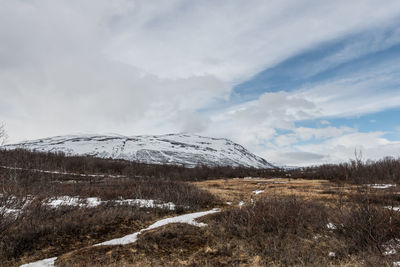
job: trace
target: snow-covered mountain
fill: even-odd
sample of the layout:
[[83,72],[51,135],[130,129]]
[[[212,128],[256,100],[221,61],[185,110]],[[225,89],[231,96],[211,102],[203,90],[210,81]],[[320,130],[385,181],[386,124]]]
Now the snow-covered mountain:
[[274,166],[262,158],[251,153],[242,146],[227,139],[206,137],[190,134],[169,134],[153,136],[147,135],[127,137],[123,136],[87,135],[73,135],[52,137],[3,146],[4,149],[11,149],[22,148],[33,151],[48,152],[63,152],[67,155],[89,155],[102,158],[122,159],[144,163],[155,164],[159,164],[182,165],[188,167],[193,167],[197,165],[218,166],[248,167],[261,168],[274,168]]

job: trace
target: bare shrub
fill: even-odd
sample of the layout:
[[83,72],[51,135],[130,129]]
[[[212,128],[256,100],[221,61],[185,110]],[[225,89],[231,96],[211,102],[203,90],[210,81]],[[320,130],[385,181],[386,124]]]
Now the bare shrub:
[[351,160],[350,162],[337,164],[325,164],[318,166],[309,167],[296,169],[289,172],[293,178],[321,179],[325,179],[340,182],[344,182],[357,184],[374,183],[400,183],[400,158],[396,159],[391,157],[386,157],[376,161],[369,160],[364,162],[361,159],[359,154],[355,160]]
[[5,127],[5,125],[4,124],[0,124],[0,145],[3,145],[6,141],[8,137]]
[[52,153],[34,152],[20,149],[14,150],[0,150],[0,166],[8,166],[17,167],[30,170],[35,169],[54,171],[62,171],[91,174],[95,173],[100,174],[119,175],[123,175],[131,177],[146,177],[159,178],[184,181],[195,181],[222,178],[228,178],[252,176],[257,177],[264,177],[285,176],[285,171],[278,169],[263,169],[245,168],[239,167],[235,168],[231,167],[216,167],[198,166],[194,168],[186,168],[182,166],[148,164],[119,160],[95,158],[88,156],[71,156],[67,157],[62,153]]
[[[222,243],[216,245],[219,252],[222,255],[233,257],[238,257],[239,254],[246,255],[248,260],[257,256],[261,259],[260,265],[265,265],[269,262],[276,262],[285,265],[308,264],[312,265],[326,259],[326,253],[322,254],[319,250],[314,250],[316,244],[305,240],[313,240],[313,236],[326,230],[327,216],[325,207],[319,204],[300,201],[292,197],[280,199],[274,198],[268,198],[258,201],[253,205],[247,206],[240,209],[232,209],[213,216],[213,218],[210,222],[210,230],[217,240]],[[241,262],[249,264],[251,262]]]
[[[102,266],[119,265],[174,266],[178,265],[201,266],[390,266],[391,262],[399,260],[393,256],[388,257],[383,255],[384,243],[399,237],[399,215],[393,211],[380,208],[369,202],[367,195],[356,196],[346,207],[323,206],[324,205],[290,197],[280,198],[263,198],[251,205],[240,208],[231,208],[220,213],[210,215],[203,219],[210,226],[201,228],[183,224],[172,224],[146,232],[139,236],[138,242],[132,245],[84,249],[62,256],[56,262],[61,266]],[[328,221],[336,227],[327,227]]]
[[[101,177],[81,176],[65,174],[45,173],[37,170],[72,170],[78,173],[84,173],[101,170],[105,173],[121,173],[130,163],[81,157],[73,158],[68,158],[58,154],[42,153],[22,151],[0,151],[0,163],[9,167],[0,169],[0,209],[0,234],[0,261],[8,265],[17,264],[20,257],[27,257],[31,259],[54,256],[70,250],[84,246],[94,241],[99,242],[141,229],[156,218],[196,209],[212,207],[221,203],[215,196],[181,180],[176,180],[166,177],[117,177],[107,176]],[[50,198],[61,196],[88,197],[96,197],[108,202],[95,208],[61,207],[54,209],[48,207],[42,203]],[[160,202],[173,202],[176,206],[176,210],[170,211],[166,208],[148,209],[135,206],[121,205],[112,200],[127,199],[150,199]],[[3,211],[10,208],[17,208],[16,216],[11,216]],[[28,199],[32,202],[28,205],[23,205]]]
[[349,207],[341,211],[340,215],[337,219],[337,230],[336,232],[341,239],[345,240],[347,245],[348,253],[352,254],[364,251],[370,251],[379,256],[383,255],[384,248],[383,247],[386,242],[400,238],[400,212],[389,209],[382,208],[382,206],[375,205],[373,195],[365,194],[359,194],[354,197],[353,204]]
[[107,206],[103,205],[95,208],[84,208],[62,207],[55,209],[43,206],[40,201],[35,201],[25,208],[25,211],[14,221],[12,226],[6,228],[0,236],[0,261],[5,262],[15,260],[23,256],[48,257],[60,254],[71,250],[76,247],[87,245],[94,241],[101,242],[112,238],[116,235],[121,235],[128,234],[143,227],[150,222],[159,217],[171,213],[166,210],[160,209],[153,209],[151,213],[134,206]]
[[153,256],[157,257],[166,256],[172,253],[173,254],[189,255],[195,252],[205,246],[208,240],[208,238],[204,229],[194,226],[186,224],[171,224],[140,235],[136,247],[147,252],[152,251]]

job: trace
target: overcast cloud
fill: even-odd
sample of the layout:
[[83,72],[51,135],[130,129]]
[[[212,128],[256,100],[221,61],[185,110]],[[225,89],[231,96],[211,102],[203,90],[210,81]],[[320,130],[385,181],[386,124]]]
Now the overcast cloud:
[[[315,65],[304,68],[301,76],[307,77],[363,56],[390,48],[400,42],[400,35],[397,29],[386,35],[386,29],[395,29],[400,13],[400,2],[395,0],[336,1],[305,0],[301,1],[278,0],[274,1],[195,1],[173,0],[164,1],[104,0],[69,1],[37,0],[0,0],[0,121],[6,124],[10,142],[73,133],[117,133],[126,135],[171,133],[184,131],[233,139],[269,160],[280,163],[301,165],[346,160],[351,157],[355,147],[362,147],[369,158],[376,158],[388,155],[399,156],[400,142],[387,139],[384,131],[361,132],[357,127],[342,125],[331,126],[325,118],[355,116],[400,107],[399,70],[396,60],[376,63],[376,67],[346,75],[335,76],[322,82],[303,84],[293,91],[263,92],[249,100],[244,95],[241,103],[231,101],[234,86],[248,80],[261,71],[272,67],[296,55],[333,41],[357,34],[370,33],[348,44],[341,50]],[[318,127],[299,126],[295,123],[306,120],[326,120]]]

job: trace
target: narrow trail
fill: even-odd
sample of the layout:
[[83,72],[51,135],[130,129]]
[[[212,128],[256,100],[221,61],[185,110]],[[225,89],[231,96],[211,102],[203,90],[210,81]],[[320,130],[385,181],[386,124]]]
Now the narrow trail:
[[[196,226],[202,227],[207,225],[203,223],[196,222],[196,219],[211,214],[221,211],[215,207],[214,209],[207,211],[191,213],[173,217],[162,219],[158,221],[146,228],[132,234],[119,238],[114,239],[97,244],[93,246],[110,245],[124,245],[134,243],[136,242],[139,235],[144,232],[150,230],[169,224],[174,223],[185,223]],[[45,259],[30,263],[21,265],[20,267],[54,267],[57,257],[53,257],[51,258]]]

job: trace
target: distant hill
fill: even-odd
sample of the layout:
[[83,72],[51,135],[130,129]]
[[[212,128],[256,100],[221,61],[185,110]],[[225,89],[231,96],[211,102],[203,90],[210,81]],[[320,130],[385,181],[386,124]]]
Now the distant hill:
[[206,137],[192,134],[168,134],[166,135],[145,135],[128,137],[124,136],[88,135],[72,135],[51,137],[2,146],[3,149],[12,149],[23,148],[31,151],[48,152],[62,152],[68,155],[89,155],[94,157],[120,159],[151,164],[160,164],[179,165],[189,167],[194,167],[198,165],[215,166],[249,167],[258,168],[274,168],[276,167],[262,158],[251,153],[242,146],[227,139]]

